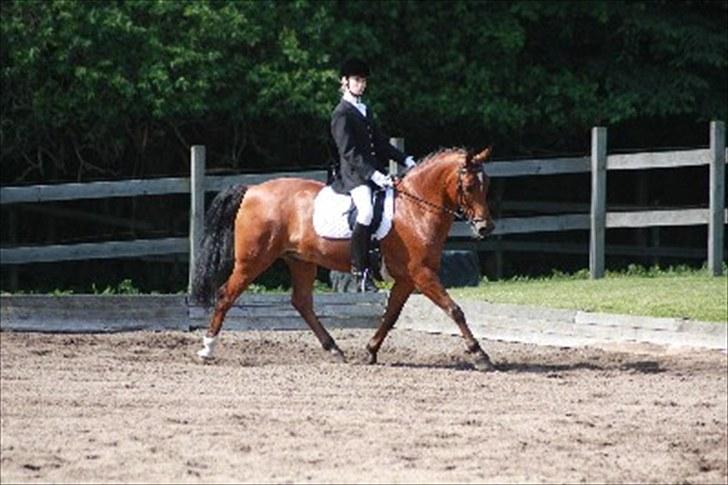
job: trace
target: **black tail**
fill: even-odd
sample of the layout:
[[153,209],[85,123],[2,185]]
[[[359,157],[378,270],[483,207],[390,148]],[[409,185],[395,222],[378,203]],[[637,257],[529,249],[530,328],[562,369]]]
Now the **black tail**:
[[206,306],[212,305],[218,289],[229,276],[233,267],[234,245],[234,224],[237,213],[247,188],[243,185],[237,185],[222,191],[215,197],[206,213],[205,222],[205,233],[202,241],[200,254],[197,259],[193,281],[191,298],[193,302]]

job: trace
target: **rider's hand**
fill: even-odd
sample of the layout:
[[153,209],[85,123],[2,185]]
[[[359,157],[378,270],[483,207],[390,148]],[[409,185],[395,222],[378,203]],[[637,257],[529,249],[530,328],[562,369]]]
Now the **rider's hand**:
[[371,180],[381,188],[392,187],[394,186],[394,182],[391,176],[385,175],[379,171],[375,171],[371,176]]
[[405,165],[408,170],[413,168],[417,165],[413,157],[412,156],[408,156],[405,160]]

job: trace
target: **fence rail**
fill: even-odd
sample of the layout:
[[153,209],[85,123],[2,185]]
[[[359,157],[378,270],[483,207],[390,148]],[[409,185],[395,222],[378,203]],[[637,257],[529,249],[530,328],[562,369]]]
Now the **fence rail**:
[[[719,120],[710,123],[710,147],[706,149],[607,155],[607,129],[599,127],[592,130],[592,157],[581,157],[491,162],[486,169],[491,177],[512,177],[582,173],[592,173],[592,197],[589,213],[582,213],[501,218],[493,235],[580,230],[590,230],[590,274],[596,279],[604,274],[605,229],[665,226],[708,225],[709,238],[707,244],[708,266],[713,275],[721,275],[723,257],[724,226],[728,221],[728,213],[725,209],[725,166],[728,155],[725,143],[725,124]],[[191,177],[29,186],[25,187],[0,187],[0,204],[9,204],[120,197],[150,196],[174,194],[191,194],[189,237],[42,246],[0,247],[0,264],[11,265],[69,260],[113,258],[190,253],[190,280],[204,225],[204,194],[221,190],[235,184],[257,184],[275,177],[298,177],[326,181],[326,171],[322,170],[217,176],[205,175],[205,147],[193,146],[191,150]],[[607,212],[606,181],[608,170],[626,170],[668,168],[709,165],[710,181],[708,208],[695,208],[621,212]],[[465,223],[455,223],[450,233],[451,238],[470,237],[470,230]],[[499,245],[485,242],[490,247]]]
[[112,241],[93,243],[82,243],[69,245],[24,246],[0,250],[3,265],[94,259],[108,259],[158,255],[187,253],[189,249],[189,238],[156,238],[125,241]]

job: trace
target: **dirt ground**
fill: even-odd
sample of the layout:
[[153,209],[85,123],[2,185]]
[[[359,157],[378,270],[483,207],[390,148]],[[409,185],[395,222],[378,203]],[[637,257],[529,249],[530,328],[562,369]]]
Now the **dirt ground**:
[[500,370],[491,374],[473,371],[458,337],[394,330],[381,350],[379,366],[364,365],[364,346],[372,330],[341,330],[331,332],[351,361],[342,365],[328,361],[310,332],[223,332],[217,361],[202,365],[192,359],[203,333],[145,332],[99,335],[0,334],[1,386],[0,482],[4,483],[53,482],[251,482],[402,483],[572,482],[727,483],[728,355],[718,351],[679,350],[647,345],[572,349],[488,341],[481,342]]

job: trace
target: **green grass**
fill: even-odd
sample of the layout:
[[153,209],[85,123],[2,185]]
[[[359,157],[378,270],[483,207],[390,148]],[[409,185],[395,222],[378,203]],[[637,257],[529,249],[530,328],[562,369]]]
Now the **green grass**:
[[546,278],[517,278],[510,280],[494,282],[483,281],[479,287],[449,289],[454,298],[467,298],[480,299],[494,303],[533,305],[596,312],[662,317],[669,317],[726,323],[728,309],[727,276],[712,277],[704,270],[691,270],[683,267],[664,270],[643,268],[632,266],[625,272],[607,272],[605,279],[589,280],[586,270],[570,276],[558,273]]
[[[509,280],[492,282],[484,281],[478,287],[464,288],[453,288],[448,290],[455,299],[464,298],[478,299],[494,303],[532,305],[597,312],[662,317],[682,318],[726,323],[728,308],[728,277],[710,277],[706,271],[679,267],[662,270],[658,268],[647,269],[637,266],[631,266],[624,272],[607,272],[605,279],[590,280],[586,269],[571,275],[560,273],[541,278],[519,277]],[[115,285],[102,288],[92,285],[90,293],[104,295],[111,294],[134,295],[143,293],[128,278]],[[291,291],[282,287],[270,288],[253,283],[248,289],[248,293],[277,293]],[[316,281],[315,292],[332,292],[328,285]],[[59,295],[71,295],[73,291],[55,290],[50,294]],[[728,274],[728,268],[724,266],[724,274]],[[384,289],[392,286],[385,284]]]

